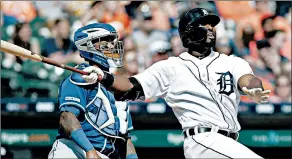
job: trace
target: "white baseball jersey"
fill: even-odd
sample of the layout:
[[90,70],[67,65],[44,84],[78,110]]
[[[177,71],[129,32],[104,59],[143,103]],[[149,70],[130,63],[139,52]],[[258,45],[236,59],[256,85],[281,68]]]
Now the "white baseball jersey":
[[221,129],[238,132],[241,129],[237,119],[238,107],[240,100],[240,93],[237,87],[237,83],[240,77],[246,74],[253,74],[252,70],[247,62],[239,57],[229,56],[212,51],[210,55],[200,60],[186,52],[181,54],[177,57],[171,57],[167,60],[157,62],[140,74],[133,76],[139,81],[143,88],[144,92],[146,98],[155,97],[160,97],[164,98],[169,106],[171,106],[183,129],[191,128],[197,126],[206,126],[208,127],[217,126]]

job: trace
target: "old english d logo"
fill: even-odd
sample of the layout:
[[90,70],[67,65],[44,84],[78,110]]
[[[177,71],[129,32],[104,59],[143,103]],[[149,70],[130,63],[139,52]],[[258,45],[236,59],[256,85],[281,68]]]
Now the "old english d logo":
[[221,73],[216,73],[220,75],[221,75],[219,79],[217,81],[217,85],[221,86],[220,87],[219,93],[228,95],[228,96],[232,93],[234,92],[233,87],[234,83],[233,85],[233,78],[232,74],[228,71],[229,72]]

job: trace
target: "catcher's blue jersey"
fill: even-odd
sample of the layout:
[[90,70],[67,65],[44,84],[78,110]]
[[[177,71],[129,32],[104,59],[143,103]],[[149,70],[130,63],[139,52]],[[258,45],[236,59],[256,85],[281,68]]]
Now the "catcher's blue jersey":
[[[85,82],[82,78],[80,74],[76,73],[72,73],[70,76],[63,80],[59,87],[59,98],[58,96],[60,112],[67,111],[71,112],[77,116],[84,131],[87,137],[94,147],[98,148],[109,149],[115,149],[114,145],[115,139],[120,139],[124,140],[124,137],[129,133],[121,133],[122,126],[129,130],[133,129],[132,124],[132,120],[129,111],[127,102],[119,102],[115,101],[113,94],[105,89],[101,84],[89,84]],[[57,138],[68,138],[63,129],[60,128]],[[82,70],[90,65],[87,64],[80,64],[77,68]],[[124,121],[119,115],[120,110],[124,110],[125,114]],[[126,122],[126,127],[124,126]]]

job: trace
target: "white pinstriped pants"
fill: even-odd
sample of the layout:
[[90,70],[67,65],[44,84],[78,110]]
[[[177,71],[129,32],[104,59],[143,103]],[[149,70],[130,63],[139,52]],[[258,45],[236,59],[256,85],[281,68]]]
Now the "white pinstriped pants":
[[[54,143],[52,148],[48,156],[49,159],[57,158],[55,159],[62,158],[72,158],[85,159],[86,157],[86,152],[75,143],[74,141],[66,139],[57,139]],[[109,159],[109,157],[97,151],[97,154],[103,159]]]
[[263,158],[258,155],[245,146],[233,139],[220,134],[215,132],[206,132],[204,133],[198,133],[198,134],[186,137],[184,141],[184,152],[185,158]]

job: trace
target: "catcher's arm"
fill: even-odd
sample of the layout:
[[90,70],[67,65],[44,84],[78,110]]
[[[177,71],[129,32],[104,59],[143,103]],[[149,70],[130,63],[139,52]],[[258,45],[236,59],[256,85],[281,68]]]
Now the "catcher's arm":
[[61,125],[64,130],[67,136],[70,137],[72,132],[75,130],[80,129],[81,127],[79,120],[78,120],[74,114],[70,112],[64,112],[66,111],[62,112],[61,111],[60,118],[60,122],[59,120],[60,127]]
[[[62,107],[61,108],[60,120],[59,123],[60,125],[63,129],[68,137],[70,138],[86,152],[96,153],[94,148],[86,136],[76,115],[79,115],[80,111],[79,109],[73,106],[64,106]],[[94,150],[94,152],[91,151]]]

